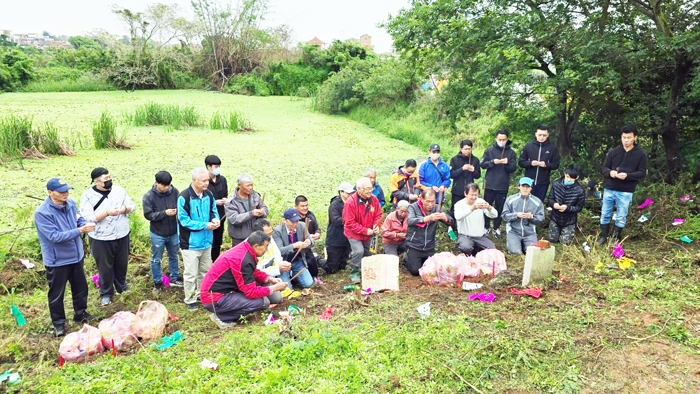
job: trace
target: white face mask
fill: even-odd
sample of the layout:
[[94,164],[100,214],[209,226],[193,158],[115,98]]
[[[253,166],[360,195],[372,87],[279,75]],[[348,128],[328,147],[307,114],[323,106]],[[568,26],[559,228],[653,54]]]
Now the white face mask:
[[496,141],[496,142],[498,146],[498,147],[503,148],[506,146],[507,142],[508,141]]

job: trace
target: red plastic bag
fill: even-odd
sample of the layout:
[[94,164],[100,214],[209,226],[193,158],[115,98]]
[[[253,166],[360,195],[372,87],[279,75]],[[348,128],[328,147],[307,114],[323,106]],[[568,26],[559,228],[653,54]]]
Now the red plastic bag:
[[99,323],[98,327],[102,336],[102,344],[107,349],[112,349],[112,342],[117,351],[135,344],[137,340],[137,336],[135,332],[136,326],[138,319],[136,315],[128,311],[116,312],[110,319],[103,320]]
[[155,301],[142,301],[136,314],[137,319],[135,333],[139,337],[143,339],[154,339],[162,336],[169,316],[168,312],[165,306]]
[[475,257],[478,264],[483,273],[486,274],[495,276],[498,273],[507,269],[506,263],[505,256],[500,250],[494,249],[486,249],[479,252]]
[[105,350],[102,341],[102,337],[99,330],[95,327],[85,324],[80,330],[69,334],[63,339],[59,347],[59,353],[65,361],[77,361],[87,356],[99,353]]

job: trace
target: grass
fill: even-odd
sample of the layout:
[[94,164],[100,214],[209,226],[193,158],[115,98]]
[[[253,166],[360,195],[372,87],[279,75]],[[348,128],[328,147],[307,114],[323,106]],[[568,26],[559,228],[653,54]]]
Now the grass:
[[34,123],[33,119],[30,115],[23,116],[7,115],[0,118],[0,155],[7,159],[19,159],[21,164],[23,158],[46,158],[46,155],[73,155],[72,150],[61,140],[58,127],[50,122],[46,122],[39,124]]
[[129,148],[125,141],[124,135],[119,135],[117,129],[118,126],[116,121],[109,111],[104,110],[99,119],[93,123],[92,132],[95,149],[116,148]]
[[[467,301],[469,294],[455,289],[422,287],[419,280],[402,273],[399,294],[371,294],[363,307],[341,288],[347,283],[347,271],[322,278],[330,284],[314,288],[314,295],[292,301],[306,310],[285,330],[262,324],[266,314],[252,315],[248,324],[227,332],[216,329],[203,311],[187,312],[179,289],[166,289],[159,299],[180,320],[169,325],[168,334],[180,329],[186,340],[161,353],[144,344],[116,357],[103,353],[86,363],[57,366],[58,340],[50,336],[44,269],[25,270],[15,259],[21,255],[39,263],[38,242],[31,229],[0,236],[0,256],[13,244],[12,256],[0,263],[0,279],[14,294],[0,293],[0,311],[17,304],[29,323],[18,329],[10,317],[0,320],[0,370],[19,370],[27,392],[212,392],[224,389],[236,393],[356,392],[439,393],[473,392],[465,380],[483,392],[695,392],[700,386],[700,336],[699,248],[665,237],[667,218],[696,216],[697,204],[680,205],[676,198],[695,191],[677,189],[667,189],[650,209],[650,227],[631,221],[624,250],[639,262],[631,271],[595,270],[596,261],[612,262],[609,248],[594,248],[589,255],[580,246],[584,241],[594,245],[595,212],[585,211],[579,222],[581,230],[571,247],[558,247],[554,270],[568,281],[549,278],[542,300],[513,295],[506,289],[490,289],[498,296],[494,304]],[[189,172],[209,154],[219,155],[231,188],[239,172],[252,173],[257,191],[264,192],[275,225],[298,194],[305,194],[324,229],[327,222],[327,207],[338,183],[358,179],[368,167],[378,168],[380,183],[388,193],[388,174],[407,158],[420,156],[424,150],[345,118],[306,112],[304,102],[281,97],[246,97],[194,91],[153,91],[68,94],[0,94],[0,113],[33,114],[37,122],[53,121],[59,130],[83,130],[85,138],[106,107],[113,113],[131,112],[147,102],[178,105],[195,104],[205,120],[234,108],[247,114],[255,124],[257,133],[216,132],[202,126],[166,132],[166,126],[134,127],[129,133],[132,150],[99,150],[86,146],[71,158],[58,156],[45,160],[25,160],[26,171],[0,167],[0,221],[0,232],[28,226],[37,201],[23,195],[45,196],[46,179],[59,175],[76,188],[71,196],[75,200],[90,186],[89,173],[95,166],[105,166],[138,206],[131,217],[132,249],[128,278],[132,291],[117,297],[112,305],[100,308],[96,288],[90,287],[88,311],[103,319],[120,310],[136,311],[139,301],[151,298],[146,221],[142,218],[141,197],[150,187],[155,173],[164,168],[172,173],[174,185],[182,191],[189,183]],[[430,300],[433,314],[423,321],[414,308]],[[328,304],[337,307],[330,322],[318,322],[318,317]],[[204,357],[221,365],[217,371],[203,370],[197,365]],[[507,256],[510,268],[522,268],[524,258]],[[452,249],[441,229],[439,251]],[[84,266],[89,277],[97,271],[90,257]],[[71,319],[70,295],[66,294],[66,312]],[[640,191],[634,198],[643,200],[647,195]],[[496,243],[505,250],[504,240]]]
[[186,126],[193,127],[200,126],[200,120],[201,116],[194,106],[190,105],[179,106],[181,105],[162,104],[155,102],[148,102],[148,103],[140,105],[131,113],[124,114],[126,121],[134,126],[147,126],[164,125],[169,126],[168,130],[178,130]]
[[250,130],[251,128],[251,123],[248,117],[243,112],[232,110],[227,112],[215,112],[211,117],[209,125],[212,130],[220,130],[225,129],[231,132]]
[[98,76],[86,73],[75,79],[70,78],[57,80],[50,79],[46,79],[30,81],[27,85],[22,88],[22,92],[85,92],[108,91],[115,90],[114,86],[103,78]]

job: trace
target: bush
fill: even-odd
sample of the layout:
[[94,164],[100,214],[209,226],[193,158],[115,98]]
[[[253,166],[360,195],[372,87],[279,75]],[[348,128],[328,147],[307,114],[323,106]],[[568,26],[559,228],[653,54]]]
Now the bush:
[[138,106],[132,114],[125,114],[126,121],[135,126],[143,126],[166,125],[174,129],[180,129],[184,126],[188,126],[192,127],[201,125],[200,120],[201,116],[193,106],[183,106],[162,104],[153,102],[149,102]]
[[0,91],[13,91],[28,83],[33,78],[34,70],[32,61],[25,53],[18,49],[4,49],[0,46]]
[[255,73],[244,75],[238,75],[231,79],[228,84],[228,92],[231,93],[260,96],[269,96],[271,93],[271,89],[269,84]]
[[379,62],[377,66],[373,67],[370,71],[369,77],[361,82],[360,87],[367,102],[374,105],[385,104],[400,101],[411,102],[414,98],[414,92],[416,88],[416,81],[415,72],[404,63],[397,60],[391,60],[387,59]]
[[34,125],[31,117],[22,117],[11,115],[0,119],[0,152],[3,157],[11,159],[34,158],[45,158],[45,155],[72,155],[73,153],[64,142],[61,141],[58,128],[52,124],[48,122],[40,126]]
[[328,77],[328,71],[324,69],[316,69],[310,66],[280,62],[271,66],[270,70],[266,77],[271,87],[273,94],[289,96],[296,95],[300,89],[304,89],[309,92],[315,92],[320,84]]
[[222,113],[218,111],[213,114],[210,120],[210,128],[213,130],[219,130],[226,129],[233,132],[235,131],[250,130],[251,128],[251,123],[247,116],[241,112],[233,110],[226,113]]
[[117,122],[109,111],[103,111],[99,120],[99,121],[93,123],[92,131],[95,147],[95,148],[100,149],[109,148],[126,149],[131,148],[126,144],[124,136],[117,136]]
[[77,92],[100,91],[111,91],[116,89],[104,76],[90,73],[91,72],[82,72],[68,68],[72,74],[77,74],[76,78],[71,77],[60,79],[54,79],[54,76],[45,79],[39,78],[30,82],[19,90],[25,92]]
[[339,72],[334,74],[319,87],[317,94],[316,109],[322,112],[333,114],[341,112],[346,112],[361,102],[363,98],[359,85],[363,79],[367,77],[367,73],[353,67],[345,67]]

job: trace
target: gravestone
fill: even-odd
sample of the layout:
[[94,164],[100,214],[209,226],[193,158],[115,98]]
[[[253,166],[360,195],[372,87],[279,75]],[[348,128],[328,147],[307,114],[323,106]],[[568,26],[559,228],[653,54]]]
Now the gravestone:
[[374,291],[399,291],[399,256],[383,254],[378,254],[372,256],[364,257],[361,262],[362,280],[362,289],[366,289],[370,288]]
[[552,275],[553,265],[555,254],[555,247],[550,247],[546,249],[541,249],[537,246],[528,246],[527,248],[522,280],[522,286],[526,287],[535,282],[541,283],[546,278]]

